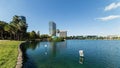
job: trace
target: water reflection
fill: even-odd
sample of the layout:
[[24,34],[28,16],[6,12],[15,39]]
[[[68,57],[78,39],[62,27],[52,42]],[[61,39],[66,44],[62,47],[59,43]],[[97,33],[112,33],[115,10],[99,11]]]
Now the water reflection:
[[60,43],[54,42],[50,42],[50,52],[52,53],[49,53],[53,56],[51,57],[56,57],[57,53],[58,55],[61,50],[62,52],[62,50],[67,48],[67,42],[58,42]]
[[62,49],[60,50],[65,49],[67,48],[67,41],[63,41],[65,42],[59,42],[59,44],[57,44],[59,49]]
[[27,47],[31,49],[34,50],[40,46],[40,44],[39,46],[40,42],[32,42],[28,44],[30,45]]
[[[25,48],[24,51],[24,61],[23,68],[39,68],[39,63],[42,65],[43,63],[43,65],[48,63],[48,62],[51,63],[56,62],[54,61],[57,57],[58,55],[59,57],[60,52],[61,52],[67,48],[67,42],[32,42],[27,44],[23,47]],[[46,62],[42,62],[45,61],[46,61]],[[38,67],[36,67],[37,65]],[[37,59],[34,59],[35,58]]]
[[24,62],[28,62],[27,61],[29,58],[26,52],[27,52],[27,48],[28,49],[36,50],[35,49],[40,46],[37,46],[41,43],[40,42],[28,42],[23,44],[25,45],[22,47],[23,54]]
[[45,55],[49,54],[48,53],[48,45],[46,44],[44,45],[45,49]]
[[30,62],[32,61],[34,61],[28,57],[30,56],[26,53],[28,48],[29,49],[35,50],[37,48],[38,42],[33,42],[35,43],[31,42],[32,43],[29,42],[27,43],[25,43],[22,49],[23,53],[23,58],[24,60],[23,61],[24,65],[23,63],[23,68],[36,68],[36,66],[34,62]]
[[50,48],[51,56],[54,57],[56,56],[57,51],[57,47],[56,42],[51,42],[50,44]]
[[[120,51],[118,51],[120,48],[119,46],[120,45],[120,41],[106,41],[100,40],[96,41],[86,40],[69,40],[66,42],[47,42],[31,43],[26,45],[23,50],[25,54],[24,56],[27,58],[25,62],[24,60],[23,67],[24,68],[120,68]],[[79,49],[83,49],[85,52],[85,59],[84,57],[80,57],[78,53]],[[48,45],[47,47],[43,46],[47,44]],[[119,49],[115,49],[118,48],[119,48]]]
[[79,63],[82,64],[84,63],[84,57],[79,57]]

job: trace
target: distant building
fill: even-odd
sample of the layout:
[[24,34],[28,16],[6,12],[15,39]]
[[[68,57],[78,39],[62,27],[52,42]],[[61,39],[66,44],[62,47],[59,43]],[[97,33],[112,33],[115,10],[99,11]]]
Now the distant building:
[[60,31],[59,33],[59,37],[67,37],[67,31]]
[[60,30],[58,28],[56,31],[56,36],[59,36]]
[[56,26],[55,22],[51,21],[50,23],[49,21],[49,32],[50,36],[56,36]]
[[109,35],[108,34],[107,39],[111,40],[114,39],[118,39],[120,36],[120,35]]
[[24,16],[19,16],[19,20],[20,19],[25,22],[26,22],[26,17]]
[[56,33],[59,33],[61,31],[58,29],[57,28]]

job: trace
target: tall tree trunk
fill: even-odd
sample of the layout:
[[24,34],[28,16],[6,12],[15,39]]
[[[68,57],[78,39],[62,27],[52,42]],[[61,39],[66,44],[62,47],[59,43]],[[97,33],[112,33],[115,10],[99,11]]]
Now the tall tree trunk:
[[2,30],[1,35],[2,40],[4,40],[4,39],[3,35],[4,37],[3,33],[4,34]]
[[14,34],[14,41],[16,38],[16,34]]
[[10,40],[12,40],[12,33],[10,31]]
[[1,38],[2,39],[2,31],[1,34],[0,33],[1,37],[0,35]]

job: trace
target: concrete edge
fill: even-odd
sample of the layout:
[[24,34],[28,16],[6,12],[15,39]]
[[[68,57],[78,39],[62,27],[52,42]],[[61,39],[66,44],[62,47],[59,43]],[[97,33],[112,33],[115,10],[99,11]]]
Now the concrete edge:
[[24,45],[21,45],[25,43],[26,42],[21,42],[19,46],[18,47],[18,53],[17,62],[15,68],[22,68],[23,64],[23,57],[22,46]]

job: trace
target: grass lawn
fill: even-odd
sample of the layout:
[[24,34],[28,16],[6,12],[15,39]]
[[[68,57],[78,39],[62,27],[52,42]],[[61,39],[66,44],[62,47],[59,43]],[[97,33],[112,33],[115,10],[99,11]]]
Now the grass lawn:
[[18,45],[22,42],[18,41],[10,41],[6,40],[2,41],[0,39],[0,68],[15,68],[16,63],[18,54]]

